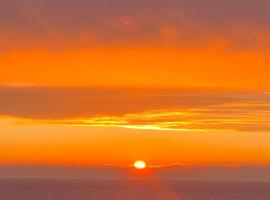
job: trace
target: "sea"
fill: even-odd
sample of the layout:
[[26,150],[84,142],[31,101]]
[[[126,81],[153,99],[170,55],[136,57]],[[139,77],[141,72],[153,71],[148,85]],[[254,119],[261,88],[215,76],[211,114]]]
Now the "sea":
[[262,182],[194,182],[172,181],[146,180],[65,180],[43,179],[0,179],[0,200],[270,200],[270,183]]

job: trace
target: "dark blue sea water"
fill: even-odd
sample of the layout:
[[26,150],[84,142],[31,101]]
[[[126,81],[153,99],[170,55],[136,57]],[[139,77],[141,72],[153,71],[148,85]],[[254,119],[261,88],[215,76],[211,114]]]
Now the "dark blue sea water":
[[166,181],[147,181],[143,180],[123,181],[93,180],[10,180],[4,179],[0,181],[0,200],[176,200],[174,199],[182,200],[270,200],[270,183],[254,183],[232,182],[188,182]]

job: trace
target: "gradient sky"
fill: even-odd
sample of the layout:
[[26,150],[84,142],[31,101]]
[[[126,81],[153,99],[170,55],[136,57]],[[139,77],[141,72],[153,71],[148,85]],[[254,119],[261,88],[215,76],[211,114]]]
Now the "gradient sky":
[[119,166],[127,166],[141,158],[153,166],[176,165],[270,165],[270,139],[270,27],[269,0],[173,0],[114,0],[76,0],[1,0],[0,6],[0,164],[47,164],[100,166],[108,164]]

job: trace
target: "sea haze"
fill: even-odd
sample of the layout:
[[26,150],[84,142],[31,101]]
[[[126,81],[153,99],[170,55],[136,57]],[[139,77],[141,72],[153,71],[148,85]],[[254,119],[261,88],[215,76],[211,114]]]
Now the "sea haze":
[[45,179],[0,179],[0,200],[60,200],[58,199],[66,200],[141,200],[139,199],[148,200],[202,200],[265,200],[270,199],[270,183],[264,182],[196,182],[168,181],[146,180],[67,180]]

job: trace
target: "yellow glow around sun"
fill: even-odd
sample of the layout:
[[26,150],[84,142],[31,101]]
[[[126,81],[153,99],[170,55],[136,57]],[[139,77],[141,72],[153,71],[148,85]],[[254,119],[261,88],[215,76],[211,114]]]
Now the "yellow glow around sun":
[[140,160],[139,160],[134,163],[134,167],[137,169],[145,169],[146,167],[146,163],[144,161]]

